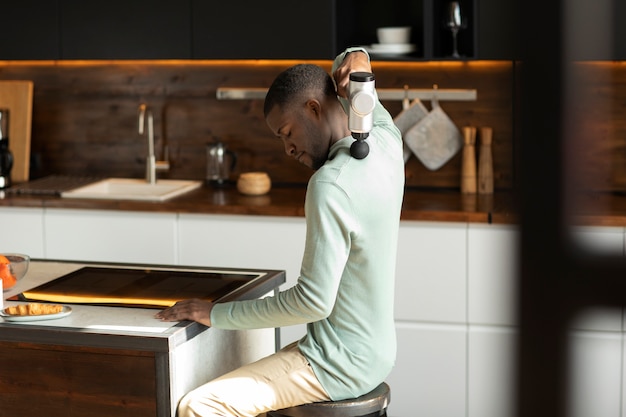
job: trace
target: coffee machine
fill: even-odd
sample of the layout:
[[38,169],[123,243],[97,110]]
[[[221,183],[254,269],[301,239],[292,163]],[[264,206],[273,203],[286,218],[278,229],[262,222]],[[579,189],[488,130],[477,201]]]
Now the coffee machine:
[[13,156],[9,149],[9,109],[0,109],[0,190],[7,188],[11,186],[10,175],[13,164]]

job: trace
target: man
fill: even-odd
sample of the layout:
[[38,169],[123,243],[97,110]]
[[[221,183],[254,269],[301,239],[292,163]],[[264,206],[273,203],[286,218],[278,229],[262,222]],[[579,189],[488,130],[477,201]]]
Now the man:
[[295,286],[269,298],[213,304],[199,300],[184,300],[156,315],[163,320],[175,321],[189,319],[217,328],[232,329],[268,328],[307,323],[307,334],[299,341],[264,359],[231,372],[192,391],[182,399],[179,408],[179,417],[254,416],[269,411],[312,402],[353,398],[371,391],[387,377],[395,362],[396,342],[393,315],[393,295],[397,240],[404,185],[404,166],[401,136],[390,115],[377,100],[374,112],[374,126],[367,140],[371,151],[365,159],[354,159],[348,150],[353,142],[348,126],[346,95],[350,73],[357,71],[371,72],[369,57],[364,50],[352,48],[337,57],[332,68],[337,89],[332,79],[321,67],[305,64],[290,67],[278,76],[268,91],[264,111],[267,124],[274,134],[283,141],[286,153],[316,171],[308,183],[305,205],[307,232],[300,276]]

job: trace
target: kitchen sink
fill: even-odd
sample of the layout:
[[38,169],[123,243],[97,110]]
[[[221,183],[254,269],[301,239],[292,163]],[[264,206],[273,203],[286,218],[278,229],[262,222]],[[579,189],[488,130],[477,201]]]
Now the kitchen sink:
[[145,179],[123,178],[110,178],[99,181],[67,191],[61,192],[61,197],[66,198],[97,199],[110,199],[127,200],[150,201],[164,201],[201,187],[202,181],[160,179],[154,184],[148,183]]

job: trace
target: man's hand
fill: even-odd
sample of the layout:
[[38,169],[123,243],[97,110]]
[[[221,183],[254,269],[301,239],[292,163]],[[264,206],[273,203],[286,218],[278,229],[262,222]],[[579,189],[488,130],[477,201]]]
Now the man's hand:
[[333,75],[337,88],[337,94],[342,97],[347,98],[349,81],[349,74],[353,72],[373,72],[367,54],[362,51],[354,51],[345,56],[343,61],[336,70]]
[[163,310],[156,314],[155,318],[165,321],[175,321],[190,320],[198,322],[207,326],[211,325],[210,315],[214,304],[208,301],[197,299],[190,299],[177,302],[177,303],[173,306]]

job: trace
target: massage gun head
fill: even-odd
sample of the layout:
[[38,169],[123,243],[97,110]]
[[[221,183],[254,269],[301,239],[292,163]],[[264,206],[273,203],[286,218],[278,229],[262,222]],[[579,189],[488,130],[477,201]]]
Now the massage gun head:
[[356,140],[352,145],[350,150],[352,156],[358,159],[363,159],[369,154],[369,146],[364,140],[368,137],[373,125],[373,117],[372,113],[374,109],[376,101],[375,92],[375,79],[374,74],[367,72],[355,72],[350,74],[349,93],[349,101],[350,105],[349,112],[349,126],[352,136]]

